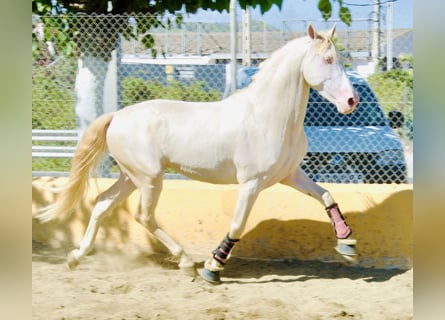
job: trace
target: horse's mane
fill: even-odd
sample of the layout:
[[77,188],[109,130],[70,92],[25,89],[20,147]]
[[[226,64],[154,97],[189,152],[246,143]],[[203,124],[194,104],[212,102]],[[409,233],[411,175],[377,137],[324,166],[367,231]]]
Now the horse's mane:
[[[265,78],[270,80],[270,75],[277,70],[278,65],[282,63],[289,54],[296,55],[305,52],[307,48],[310,44],[310,38],[306,36],[293,39],[280,48],[274,51],[269,58],[264,61],[260,63],[258,72],[252,77],[252,82]],[[320,41],[316,41],[315,45],[319,50],[320,54],[327,51],[331,46],[335,48],[335,45],[326,32],[318,31],[316,34],[316,39]],[[333,50],[333,60],[337,59],[336,50]]]
[[260,63],[258,72],[256,73],[254,77],[260,76],[262,73],[269,74],[274,71],[279,64],[283,62],[283,59],[290,54],[290,51],[292,51],[292,54],[298,54],[298,50],[296,53],[293,49],[301,50],[304,48],[302,45],[296,46],[295,43],[297,42],[301,43],[304,38],[297,38],[290,41],[280,48],[274,51],[269,58]]

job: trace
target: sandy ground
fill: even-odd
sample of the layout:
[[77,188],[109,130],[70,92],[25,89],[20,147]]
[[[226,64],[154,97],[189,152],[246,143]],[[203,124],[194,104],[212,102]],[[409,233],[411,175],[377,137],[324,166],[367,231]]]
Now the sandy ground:
[[[65,261],[66,250],[55,250],[34,242],[32,260],[32,319],[188,319],[192,320],[219,319],[330,319],[413,319],[413,270],[386,270],[357,268],[337,263],[326,263],[311,261],[256,261],[231,258],[222,276],[223,284],[211,285],[199,278],[193,278],[182,273],[166,254],[149,255],[142,253],[122,253],[97,250],[89,256],[74,270],[68,270]],[[194,257],[198,267],[202,267],[205,257]]]

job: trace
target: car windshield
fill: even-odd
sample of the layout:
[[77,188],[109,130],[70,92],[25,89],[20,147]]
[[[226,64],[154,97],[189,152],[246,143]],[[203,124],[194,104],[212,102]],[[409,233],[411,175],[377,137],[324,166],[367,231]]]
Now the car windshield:
[[377,99],[371,89],[365,85],[354,85],[355,88],[360,96],[360,102],[352,113],[346,115],[340,114],[334,104],[329,102],[318,94],[315,90],[311,89],[307,111],[304,123],[305,126],[386,126],[386,118],[382,110],[378,104]]

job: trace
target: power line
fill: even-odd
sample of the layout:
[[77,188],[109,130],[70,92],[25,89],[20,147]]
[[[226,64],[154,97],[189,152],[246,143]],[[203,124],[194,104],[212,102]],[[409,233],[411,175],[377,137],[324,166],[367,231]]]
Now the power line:
[[[347,6],[352,6],[363,7],[374,6],[375,3],[364,4],[352,3],[347,2],[343,1],[343,4]],[[383,1],[377,2],[377,4],[382,5],[384,4],[397,2],[399,0],[385,0],[387,1]]]

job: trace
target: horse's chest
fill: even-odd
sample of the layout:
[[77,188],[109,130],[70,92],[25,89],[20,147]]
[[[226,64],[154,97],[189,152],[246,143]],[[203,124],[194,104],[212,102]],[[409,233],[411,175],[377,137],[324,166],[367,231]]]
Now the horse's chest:
[[292,133],[294,134],[264,136],[260,139],[256,140],[256,142],[245,147],[243,155],[244,160],[249,164],[246,168],[254,169],[252,175],[264,175],[264,179],[273,184],[281,180],[298,168],[306,152],[307,146],[307,142],[303,130]]
[[286,136],[284,140],[280,149],[277,164],[278,167],[282,167],[283,170],[291,171],[300,164],[307,150],[307,140],[303,130],[297,130],[299,131],[294,131]]

